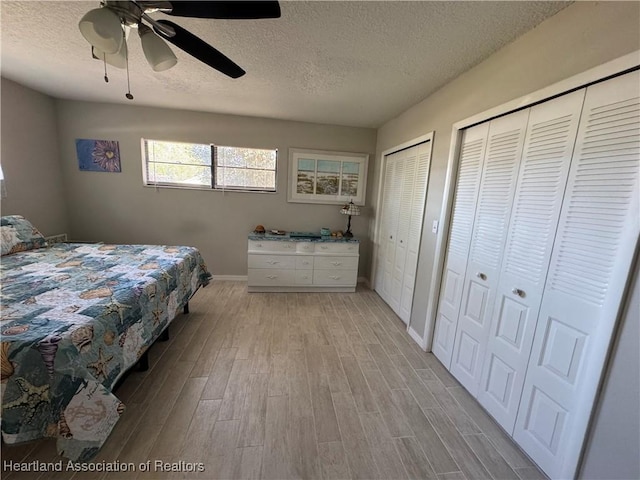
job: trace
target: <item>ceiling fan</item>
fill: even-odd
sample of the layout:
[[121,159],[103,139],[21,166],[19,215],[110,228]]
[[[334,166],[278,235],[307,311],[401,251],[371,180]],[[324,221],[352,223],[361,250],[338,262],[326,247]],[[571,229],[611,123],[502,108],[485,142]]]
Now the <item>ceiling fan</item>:
[[[169,42],[211,67],[232,78],[239,78],[247,72],[222,53],[201,39],[179,25],[168,20],[151,18],[148,13],[159,12],[172,16],[211,19],[248,19],[279,18],[281,14],[278,0],[236,1],[192,1],[102,0],[100,7],[87,12],[79,22],[79,28],[83,36],[92,46],[93,57],[105,61],[105,80],[107,82],[106,69],[107,63],[120,68],[128,67],[127,38],[130,28],[137,28],[145,56],[155,72],[169,69],[177,63],[177,59],[164,40]],[[133,98],[128,92],[127,98]]]

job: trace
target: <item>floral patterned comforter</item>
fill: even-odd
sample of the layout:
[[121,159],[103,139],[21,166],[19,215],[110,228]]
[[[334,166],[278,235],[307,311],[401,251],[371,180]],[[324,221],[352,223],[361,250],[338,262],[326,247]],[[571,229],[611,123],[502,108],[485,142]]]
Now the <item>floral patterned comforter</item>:
[[110,391],[123,373],[134,364],[163,331],[198,288],[207,284],[210,277],[199,251],[191,247],[90,244],[58,244],[51,248],[34,250],[3,256],[0,263],[1,281],[1,307],[0,316],[1,350],[2,439],[8,444],[55,436],[59,453],[72,460],[85,461],[95,455],[112,430],[125,406]]

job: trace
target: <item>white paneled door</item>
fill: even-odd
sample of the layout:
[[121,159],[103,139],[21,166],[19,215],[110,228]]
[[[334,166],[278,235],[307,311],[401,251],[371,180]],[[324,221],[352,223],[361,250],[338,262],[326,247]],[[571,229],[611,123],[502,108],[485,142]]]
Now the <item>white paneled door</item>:
[[576,144],[552,255],[514,433],[514,438],[551,478],[570,478],[574,476],[596,394],[640,232],[640,75],[637,71],[587,88]]
[[478,400],[508,432],[512,433],[518,408],[547,272],[575,141],[585,90],[575,92],[536,106],[531,109],[508,233],[484,361]]
[[375,286],[376,290],[405,323],[409,322],[410,318],[417,265],[430,163],[431,142],[425,142],[410,148],[385,156],[384,178],[381,209],[382,213],[380,233],[380,244]]
[[467,129],[463,134],[456,191],[432,350],[448,369],[551,478],[574,478],[593,406],[640,234],[640,72],[631,72]]
[[463,283],[465,276],[477,200],[489,129],[489,123],[484,123],[464,131],[460,149],[459,167],[445,264],[432,349],[437,358],[449,369],[450,365],[462,295]]
[[469,256],[468,258],[451,364],[451,372],[475,397],[477,393],[498,282],[500,268],[509,222],[511,209],[522,152],[529,113],[529,109],[491,121],[489,128],[489,132],[473,227]]

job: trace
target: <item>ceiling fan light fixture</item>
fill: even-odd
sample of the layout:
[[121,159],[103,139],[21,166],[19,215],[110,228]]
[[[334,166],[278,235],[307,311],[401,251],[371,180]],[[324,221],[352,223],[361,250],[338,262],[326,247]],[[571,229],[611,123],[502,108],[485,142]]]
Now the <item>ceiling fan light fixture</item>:
[[95,47],[92,47],[92,52],[94,57],[101,61],[104,60],[108,64],[114,67],[121,69],[125,69],[127,61],[127,46],[126,41],[123,41],[122,45],[119,51],[114,54],[108,54],[102,51]]
[[177,62],[177,58],[165,41],[158,36],[146,25],[140,24],[138,28],[138,32],[141,40],[143,51],[148,62],[154,71],[159,72],[167,70],[173,67]]
[[81,33],[88,42],[99,50],[107,54],[115,54],[121,49],[123,41],[123,32],[120,19],[116,13],[108,8],[97,8],[86,13],[80,21],[78,25]]

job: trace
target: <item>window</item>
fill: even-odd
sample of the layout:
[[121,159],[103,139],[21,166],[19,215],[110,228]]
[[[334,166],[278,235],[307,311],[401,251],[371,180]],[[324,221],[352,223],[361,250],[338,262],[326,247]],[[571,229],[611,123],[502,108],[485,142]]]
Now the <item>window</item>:
[[277,150],[244,148],[212,145],[162,141],[143,139],[143,172],[146,185],[203,188],[211,188],[221,190],[259,191],[276,192],[276,176]]

